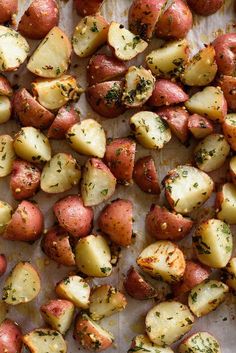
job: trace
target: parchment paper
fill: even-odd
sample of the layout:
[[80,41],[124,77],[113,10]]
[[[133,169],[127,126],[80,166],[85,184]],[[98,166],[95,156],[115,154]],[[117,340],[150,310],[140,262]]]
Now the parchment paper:
[[[0,239],[0,251],[6,254],[9,260],[8,273],[15,264],[21,260],[31,261],[39,271],[42,282],[42,289],[39,296],[33,302],[15,307],[9,306],[8,317],[18,322],[25,333],[34,328],[42,327],[44,323],[39,313],[39,306],[49,299],[56,297],[54,290],[55,284],[67,274],[77,270],[63,267],[48,259],[41,251],[39,241],[32,245],[16,242],[12,242]],[[101,283],[111,283],[122,290],[123,277],[130,265],[135,265],[136,257],[145,246],[154,241],[145,234],[144,222],[146,214],[152,203],[164,204],[163,195],[159,199],[143,193],[134,185],[129,187],[119,186],[112,199],[119,197],[131,199],[134,205],[134,230],[136,237],[133,245],[126,249],[122,249],[118,265],[114,267],[112,276],[106,279],[90,280],[91,285]],[[155,304],[154,300],[144,301],[136,301],[127,296],[128,304],[126,311],[103,320],[101,324],[115,335],[115,344],[107,352],[125,353],[128,349],[133,336],[144,332],[144,318],[147,311]],[[234,353],[236,349],[236,325],[234,318],[236,311],[236,299],[230,294],[225,304],[209,315],[196,321],[192,333],[201,330],[206,330],[216,335],[222,345],[222,353]],[[233,1],[226,0],[224,8],[212,16],[205,18],[196,16],[194,20],[195,24],[194,28],[188,36],[194,53],[205,43],[209,43],[218,33],[234,31],[235,15],[233,11]],[[137,158],[150,154],[154,157],[158,171],[161,180],[171,168],[181,163],[191,162],[191,154],[194,143],[187,147],[183,146],[174,138],[160,151],[147,151],[137,145]],[[131,110],[117,119],[109,120],[102,119],[90,109],[86,102],[84,95],[82,95],[78,104],[82,118],[94,118],[101,122],[105,129],[108,137],[126,136],[130,134],[128,119],[135,112]],[[108,21],[115,20],[127,26],[127,15],[131,0],[105,0],[102,9],[102,13]],[[51,226],[55,221],[51,209],[55,201],[65,195],[78,192],[78,187],[64,194],[49,196],[40,191],[34,198],[45,214],[45,227]],[[72,0],[66,2],[60,0],[60,26],[70,37],[79,19],[73,8]],[[71,72],[77,76],[78,82],[86,88],[86,65],[88,60],[80,59],[74,56],[72,61]],[[12,83],[29,88],[34,77],[23,67],[15,73],[8,75]],[[0,199],[7,201],[14,206],[18,205],[10,195],[8,187],[9,183],[9,177],[0,180]],[[52,142],[53,152],[68,151],[74,155],[82,165],[86,159],[71,150],[67,143]],[[78,351],[84,352],[72,338],[72,330],[65,336],[68,343],[68,353],[74,353]],[[9,133],[13,136],[19,127],[12,121],[0,127],[0,133]],[[192,216],[196,219],[213,213],[210,202]],[[141,65],[144,56],[154,48],[158,47],[162,41],[154,40],[145,53],[132,62]],[[182,244],[186,257],[191,258],[191,238]],[[212,173],[216,181],[220,182],[226,168],[221,171]],[[21,0],[18,19],[30,1]],[[100,205],[95,208],[96,216],[104,205]],[[32,51],[38,43],[29,41]],[[0,290],[7,274],[1,279]],[[100,52],[106,52],[107,48],[103,47]],[[163,286],[155,280],[156,286]],[[94,232],[98,228],[95,223]]]

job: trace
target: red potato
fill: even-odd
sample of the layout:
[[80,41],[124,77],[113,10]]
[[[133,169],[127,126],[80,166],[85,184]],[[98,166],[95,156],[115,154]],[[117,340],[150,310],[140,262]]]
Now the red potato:
[[0,352],[3,353],[21,353],[23,344],[22,341],[22,333],[21,329],[17,324],[12,321],[8,319],[6,319],[1,323],[0,328]]
[[113,242],[118,245],[126,247],[130,245],[132,240],[132,234],[133,212],[133,206],[130,200],[118,199],[105,207],[100,214],[98,220],[98,224],[101,231],[108,235]]
[[211,134],[214,130],[213,124],[206,118],[202,116],[197,114],[194,114],[190,116],[188,120],[188,128],[193,135],[196,139],[202,139]]
[[106,151],[104,158],[105,162],[113,174],[116,178],[118,182],[125,184],[129,184],[132,180],[136,148],[136,143],[132,139],[126,138],[117,138],[107,144]]
[[12,88],[10,83],[6,77],[2,75],[0,75],[0,96],[11,96],[13,92]]
[[75,0],[75,4],[76,10],[79,16],[83,16],[82,17],[90,15],[94,15],[98,12],[99,12],[101,6],[103,2],[103,0]]
[[90,232],[92,228],[93,224],[94,213],[92,208],[84,206],[82,198],[78,195],[70,195],[61,199],[56,202],[53,208],[54,213],[61,227],[67,231],[73,236],[77,238],[87,236]]
[[33,0],[33,1],[22,17],[18,27],[18,31],[24,36],[31,39],[41,39],[45,37],[52,28],[58,25],[59,21],[59,9],[56,0]]
[[37,128],[43,129],[47,127],[51,124],[55,117],[53,114],[37,102],[24,87],[15,93],[13,100],[13,110],[15,114],[19,119],[23,126],[31,126]]
[[156,81],[155,87],[151,97],[148,102],[148,105],[156,107],[168,105],[178,104],[187,101],[189,97],[188,96],[182,89],[181,87],[174,83],[168,80],[162,79]]
[[171,5],[167,9],[161,16],[156,26],[156,36],[160,38],[170,39],[178,39],[185,38],[187,34],[192,27],[193,23],[193,17],[191,12],[185,1],[181,0],[174,0]]
[[0,257],[0,276],[4,275],[6,271],[7,267],[7,260],[5,255],[3,254],[1,254]]
[[24,200],[19,204],[17,208],[13,214],[11,219],[7,226],[5,231],[2,237],[9,240],[18,241],[24,241],[31,242],[37,240],[41,235],[43,230],[44,222],[44,218],[42,213],[38,206],[37,206],[31,202]]
[[91,58],[87,67],[87,80],[90,86],[91,85],[92,85],[106,81],[112,80],[126,73],[127,69],[127,67],[125,63],[121,61],[114,57],[103,54],[96,54]]
[[229,34],[224,34],[219,36],[213,41],[213,45],[215,49],[216,55],[216,60],[218,68],[218,72],[221,74],[231,76],[235,76],[236,74],[236,33],[227,33]]
[[94,85],[88,88],[86,92],[86,97],[88,102],[94,111],[104,117],[109,118],[115,118],[124,113],[126,109],[122,103],[122,98],[123,88],[124,84],[120,81],[108,81],[110,82],[105,82]]
[[222,90],[224,94],[225,100],[226,98],[227,104],[229,109],[234,110],[236,109],[236,77],[229,76],[223,75],[225,76],[222,76],[218,82],[218,83]]
[[187,142],[189,135],[188,126],[189,114],[186,109],[185,109],[181,107],[164,107],[157,110],[156,113],[162,118],[166,121],[171,131],[176,135],[179,140],[183,143]]
[[132,267],[131,267],[127,273],[126,277],[124,281],[124,287],[127,293],[132,297],[138,300],[145,300],[153,298],[157,296],[157,292],[155,288],[149,283],[145,281],[143,277]]
[[10,180],[10,188],[14,198],[17,200],[21,200],[29,198],[33,196],[37,191],[40,185],[40,181],[41,173],[38,167],[31,163],[23,160],[14,160]]
[[232,114],[234,113],[226,115],[226,117],[222,125],[223,132],[226,139],[230,145],[231,148],[235,151],[236,151],[236,114]]
[[229,164],[229,168],[230,176],[232,180],[232,181],[236,186],[236,156],[235,156],[233,157],[232,157]]
[[190,7],[196,14],[204,16],[208,16],[213,14],[219,10],[222,6],[224,2],[224,0],[187,0],[187,2]]
[[70,105],[61,107],[56,116],[54,120],[49,128],[47,136],[49,137],[47,138],[58,139],[64,139],[66,134],[70,127],[79,122],[79,114],[75,109],[73,106]]
[[157,172],[153,158],[151,156],[147,156],[137,160],[134,166],[133,177],[135,183],[139,186],[141,190],[147,193],[154,194],[160,194],[161,190],[160,189],[159,180]]
[[11,21],[13,18],[13,14],[14,16],[17,12],[18,8],[18,0],[0,0],[0,10],[1,8],[0,15],[0,24],[3,24],[4,22]]

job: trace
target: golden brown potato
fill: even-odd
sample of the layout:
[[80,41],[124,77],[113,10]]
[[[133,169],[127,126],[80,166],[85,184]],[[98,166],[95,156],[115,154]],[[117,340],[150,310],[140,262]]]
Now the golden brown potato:
[[12,20],[14,15],[17,13],[18,7],[18,0],[0,0],[0,10],[1,8],[0,17],[0,24],[2,24],[5,22],[10,21]]
[[123,284],[126,291],[130,296],[138,300],[145,300],[153,298],[157,296],[157,290],[149,283],[132,267],[131,267],[127,273],[126,277]]
[[191,8],[196,14],[204,16],[208,16],[213,14],[219,10],[222,6],[224,2],[224,0],[187,0],[187,2]]
[[82,17],[90,15],[94,15],[98,12],[99,12],[101,6],[103,2],[103,0],[75,0],[75,4],[76,10],[79,16],[83,16]]
[[134,180],[141,190],[147,193],[154,194],[160,194],[160,189],[158,173],[157,172],[153,158],[151,156],[147,156],[142,158],[141,158],[136,161],[134,166],[133,177]]
[[8,97],[12,95],[13,91],[10,83],[6,77],[2,75],[0,75],[0,96],[8,96]]
[[232,113],[233,114],[227,114],[223,123],[222,126],[225,137],[229,143],[231,148],[235,151],[236,151],[236,114]]
[[80,117],[78,111],[71,105],[67,105],[60,108],[54,120],[49,128],[48,132],[47,134],[48,138],[55,139],[64,139],[66,134],[70,127],[79,122]]
[[188,120],[188,128],[196,139],[200,139],[204,138],[212,133],[213,133],[214,128],[212,124],[208,119],[203,116],[196,114],[194,114],[190,116]]
[[[218,68],[219,73],[225,75],[231,76],[235,76],[236,68],[235,59],[236,37],[236,33],[228,33],[219,36],[213,41],[213,45],[215,49],[216,55],[216,60]],[[223,3],[223,0],[214,0],[217,2]],[[207,2],[211,3],[212,1],[210,0]]]
[[182,89],[181,87],[174,83],[168,80],[162,79],[156,81],[155,87],[150,98],[148,102],[148,105],[156,107],[168,105],[178,104],[187,101],[189,97],[188,96]]
[[22,342],[22,333],[21,329],[17,324],[12,321],[8,319],[6,319],[1,323],[0,328],[0,350],[1,352],[14,353],[20,353],[22,350],[23,343]]
[[224,94],[229,109],[234,110],[236,109],[236,77],[229,76],[225,75],[221,76],[218,82],[218,84],[221,88]]

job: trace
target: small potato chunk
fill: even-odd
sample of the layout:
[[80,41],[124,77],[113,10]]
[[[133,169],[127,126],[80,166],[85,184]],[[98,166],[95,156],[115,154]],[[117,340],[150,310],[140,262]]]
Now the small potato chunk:
[[229,109],[235,111],[236,109],[236,77],[229,76],[225,75],[224,75],[220,77],[220,78],[217,82],[218,84],[221,88],[224,94],[224,96],[227,102],[228,108]]
[[194,94],[185,104],[186,108],[192,113],[196,113],[204,116],[214,121],[219,122],[223,122],[227,113],[227,104],[222,91],[219,87],[208,86],[201,91]]
[[139,36],[132,33],[123,26],[123,25],[116,22],[111,22],[108,32],[108,43],[112,51],[116,57],[120,60],[127,61],[131,60],[144,51],[148,47],[148,43],[143,40]]
[[37,163],[49,161],[51,158],[51,148],[48,140],[46,136],[39,130],[33,127],[23,127],[15,136],[13,145],[15,151],[18,156],[27,161]]
[[68,129],[66,136],[69,143],[73,149],[77,152],[81,154],[102,158],[104,157],[106,148],[106,137],[105,132],[101,124],[99,124],[96,120],[92,119],[86,119],[78,123],[74,124],[71,128]]
[[181,343],[178,348],[178,352],[181,353],[187,353],[192,352],[190,353],[208,352],[220,353],[222,352],[220,348],[219,342],[210,334],[207,332],[199,332],[194,334],[189,337],[184,339]]
[[142,269],[144,271],[148,273],[152,276],[156,278],[161,279],[169,283],[178,282],[182,277],[184,273],[186,264],[185,263],[184,255],[177,245],[169,241],[157,241],[144,249],[141,253],[137,259],[137,263]]
[[94,206],[99,204],[105,201],[111,197],[115,191],[116,185],[116,179],[111,172],[107,166],[100,160],[95,158],[90,158],[86,163],[83,170],[81,186],[81,192],[83,201],[85,206]]
[[121,246],[130,246],[132,239],[132,233],[133,211],[133,206],[131,201],[122,199],[119,199],[114,201],[110,204],[105,207],[101,213],[98,219],[98,223],[99,227],[103,233],[107,234],[114,243]]
[[76,307],[80,308],[87,309],[89,305],[90,289],[89,285],[84,281],[84,279],[76,275],[72,275],[74,276],[69,276],[67,277],[57,284],[55,290],[57,295],[61,298],[66,299],[72,302]]
[[236,291],[236,257],[233,257],[229,262],[224,270],[224,278],[227,285],[235,291]]
[[23,303],[27,303],[31,301],[36,298],[39,293],[41,287],[40,278],[35,268],[28,262],[19,262],[12,270],[4,283],[2,299],[8,304],[13,305],[17,305]]
[[9,135],[0,135],[0,178],[3,177],[4,177],[10,174],[12,170],[13,164],[15,157],[15,152],[13,146],[13,140],[11,136]]
[[150,210],[146,217],[146,227],[149,234],[159,240],[171,240],[175,241],[182,240],[185,236],[189,234],[193,226],[193,222],[190,218],[186,218],[179,214],[174,213],[170,211],[164,207],[160,207],[159,205],[152,205]]
[[[236,33],[226,33],[228,34],[223,34],[218,36],[213,42],[213,45],[215,49],[216,53],[216,59],[219,73],[224,75],[235,76],[236,69],[235,60],[236,37]],[[223,0],[217,0],[215,1],[223,3]],[[207,1],[210,2],[212,1]]]
[[12,216],[13,210],[11,206],[8,203],[1,200],[0,201],[0,233],[1,235],[4,231],[7,225],[10,221]]
[[58,299],[54,299],[45,304],[40,307],[40,311],[42,316],[46,323],[50,325],[51,327],[59,332],[64,335],[67,332],[71,325],[73,320],[74,312],[74,304],[67,300]]
[[157,81],[156,82],[154,89],[150,98],[148,102],[148,105],[156,107],[163,106],[167,105],[167,106],[181,103],[187,101],[189,97],[188,96],[182,89],[180,86],[168,80],[162,79],[161,79]]
[[22,345],[23,347],[22,338],[22,331],[20,327],[14,322],[8,319],[6,319],[1,323],[0,328],[0,350],[1,352],[12,353],[18,353],[22,352]]
[[114,338],[112,334],[104,329],[96,323],[86,314],[82,313],[76,318],[74,332],[74,337],[79,343],[83,348],[89,351],[93,351],[100,352],[107,349],[113,344]]
[[208,16],[213,14],[219,10],[222,6],[224,2],[224,0],[187,0],[187,2],[193,11],[197,14],[203,16]]
[[236,156],[235,156],[231,158],[229,166],[230,174],[232,181],[236,186]]
[[179,77],[182,72],[183,72],[185,64],[187,63],[189,55],[189,45],[186,39],[182,39],[182,40],[170,42],[165,43],[162,47],[154,50],[146,57],[146,61],[147,65],[154,75],[166,78]]
[[118,138],[111,141],[109,141],[106,147],[105,157],[104,158],[105,162],[119,183],[127,185],[131,183],[133,173],[135,156],[136,148],[136,143],[132,139],[128,138]]
[[188,307],[177,301],[173,301],[171,302],[163,302],[153,307],[147,314],[145,322],[147,334],[152,342],[158,345],[163,346],[172,344],[178,340],[185,334],[190,331],[193,325],[194,321],[194,317],[188,308]]
[[99,12],[101,6],[103,2],[103,0],[90,0],[88,3],[88,0],[75,0],[75,5],[78,15],[84,17],[84,16],[93,15]]
[[[0,0],[0,6],[1,10],[0,17],[0,23],[3,24],[8,21],[12,21],[14,17],[14,16],[17,12],[18,8],[18,0]],[[9,351],[9,353],[13,353],[11,352]]]
[[64,139],[68,130],[75,124],[79,122],[80,117],[78,111],[76,111],[74,107],[69,105],[68,105],[61,107],[51,125],[49,129],[47,134],[48,138],[55,139]]
[[200,224],[197,229],[193,238],[193,244],[199,261],[204,264],[210,267],[217,268],[222,268],[226,266],[232,254],[233,246],[233,239],[231,231],[227,224],[220,220],[214,219],[210,219]]
[[12,95],[13,91],[13,90],[9,81],[5,76],[1,75],[0,76],[0,96],[5,96],[10,97]]
[[194,157],[197,167],[205,172],[211,172],[220,168],[225,162],[228,155],[230,151],[230,147],[223,135],[219,134],[210,134],[201,141],[197,146],[194,151]]
[[56,202],[53,208],[54,213],[61,227],[68,231],[72,236],[77,238],[87,236],[90,232],[92,228],[93,222],[94,213],[92,208],[84,206],[82,199],[79,195],[70,195],[61,199]]
[[[13,29],[4,26],[0,26],[0,71],[4,72],[9,71],[14,71],[18,69],[21,64],[25,61],[29,52],[29,46],[27,42],[24,37],[23,37],[17,32]],[[0,3],[1,12],[2,10],[2,4],[1,6],[2,0]]]
[[189,86],[206,86],[210,84],[214,79],[216,75],[217,71],[217,66],[215,58],[215,50],[213,46],[209,45],[209,46],[203,49],[193,56],[193,57],[189,63],[185,68],[183,73],[181,77],[181,81],[185,84]]
[[217,193],[216,202],[216,206],[217,218],[228,223],[229,224],[236,224],[236,187],[234,184],[230,183],[225,183],[227,184],[224,184],[221,191]]
[[159,149],[163,148],[165,144],[169,142],[171,138],[171,132],[167,125],[165,121],[161,119],[158,115],[152,112],[148,111],[143,111],[138,113],[137,113],[131,117],[130,122],[131,129],[134,130],[135,137],[142,146],[149,149]]
[[6,123],[9,120],[11,116],[11,103],[10,99],[6,96],[0,96],[0,124]]
[[141,65],[140,67],[130,66],[125,77],[125,86],[122,99],[125,105],[129,108],[133,108],[142,106],[152,95],[155,85],[155,79],[150,70],[146,70]]
[[105,238],[99,235],[96,236],[92,235],[88,236],[80,239],[77,244],[75,249],[76,263],[79,270],[89,276],[100,277],[106,277],[110,275],[112,271],[112,267],[110,262],[111,260],[111,254],[110,249]]
[[39,328],[41,329],[36,329],[26,334],[22,337],[23,342],[29,350],[32,353],[40,353],[44,352],[51,353],[59,352],[62,353],[66,353],[67,351],[67,345],[63,337],[58,331],[49,329]]
[[222,125],[223,131],[226,139],[230,145],[231,148],[235,151],[236,151],[236,114],[227,114],[224,121]]
[[102,285],[93,289],[92,293],[90,297],[89,314],[92,319],[96,321],[112,315],[125,309],[127,302],[125,296],[115,288],[109,285]]
[[166,197],[171,207],[177,212],[183,214],[187,214],[191,212],[195,209],[200,207],[211,195],[214,185],[213,180],[205,173],[194,167],[187,165],[181,165],[176,168],[170,171],[167,175],[164,180],[165,192]]
[[132,267],[131,267],[127,273],[126,277],[124,281],[124,287],[127,293],[132,297],[138,300],[146,300],[157,297],[157,290],[149,283]]
[[153,158],[151,156],[147,156],[137,160],[134,166],[133,177],[133,178],[135,182],[139,187],[142,191],[151,194],[160,194],[160,189],[158,173],[157,172]]
[[93,16],[87,16],[80,20],[80,21],[76,27],[72,38],[73,48],[75,52],[80,58],[87,57],[91,55],[101,46],[107,41],[107,39],[109,24],[101,15],[98,14]]
[[206,315],[214,310],[224,301],[229,290],[229,287],[222,282],[215,280],[206,280],[192,289],[188,297],[188,305],[190,309],[194,314],[195,316],[200,317]]
[[169,347],[162,347],[151,342],[147,335],[137,335],[132,341],[131,347],[128,351],[127,353],[135,352],[144,353],[148,352],[151,353],[174,353],[172,349]]
[[209,120],[202,116],[197,114],[194,114],[190,116],[188,120],[188,128],[191,132],[193,136],[197,139],[201,139],[206,137],[211,134],[212,134],[214,129],[212,124]]

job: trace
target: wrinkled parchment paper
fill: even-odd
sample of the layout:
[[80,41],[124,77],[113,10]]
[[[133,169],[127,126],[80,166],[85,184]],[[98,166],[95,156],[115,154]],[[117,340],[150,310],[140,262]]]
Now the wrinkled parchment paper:
[[[56,297],[54,290],[55,284],[67,274],[76,270],[61,266],[50,260],[42,253],[39,241],[32,245],[16,242],[12,242],[0,239],[0,252],[6,254],[9,260],[8,271],[20,260],[31,261],[40,273],[42,284],[42,289],[38,297],[30,303],[9,308],[8,317],[18,322],[25,333],[34,328],[42,327],[44,323],[39,312],[40,305],[49,299]],[[163,204],[163,196],[158,198],[143,193],[134,185],[127,187],[119,185],[112,199],[121,198],[127,198],[134,202],[134,230],[136,237],[133,245],[127,249],[122,249],[118,265],[114,267],[112,276],[106,279],[96,279],[90,281],[91,285],[109,282],[122,290],[123,277],[130,265],[135,265],[136,257],[145,246],[153,241],[145,233],[144,223],[145,215],[153,202]],[[147,311],[155,304],[154,300],[140,302],[128,297],[128,305],[126,310],[109,318],[102,320],[101,324],[115,335],[115,343],[107,352],[125,353],[128,349],[133,336],[144,332],[144,318]],[[222,353],[234,353],[236,349],[236,322],[234,318],[236,311],[236,298],[230,295],[225,303],[214,312],[196,322],[192,331],[205,330],[216,335],[222,346]],[[236,20],[233,10],[233,0],[226,0],[224,8],[212,16],[206,18],[194,17],[195,27],[188,36],[194,53],[205,43],[209,43],[217,34],[226,32],[235,31],[233,25]],[[171,168],[181,163],[190,162],[193,145],[193,141],[188,148],[183,146],[174,138],[160,151],[147,151],[137,145],[137,158],[151,153],[155,160],[159,175],[161,180]],[[84,95],[82,95],[78,104],[82,118],[93,118],[101,122],[105,129],[108,137],[126,136],[130,134],[128,119],[133,114],[132,110],[117,119],[109,120],[102,119],[90,109],[86,102]],[[108,21],[115,20],[127,26],[127,13],[132,0],[105,0],[102,9],[102,13]],[[73,0],[59,2],[60,8],[60,26],[70,37],[79,19],[73,8]],[[44,212],[45,218],[45,227],[51,226],[55,222],[51,209],[56,200],[67,194],[77,193],[79,189],[75,188],[64,194],[49,196],[40,191],[34,198]],[[86,69],[87,59],[80,59],[73,55],[71,72],[77,76],[78,82],[86,88]],[[8,75],[12,83],[29,88],[33,77],[24,67],[14,73]],[[0,180],[0,199],[7,201],[14,206],[18,205],[12,198],[8,190],[9,177]],[[53,153],[65,151],[72,153],[82,165],[85,159],[70,149],[66,142],[54,142],[52,143]],[[68,353],[84,352],[72,338],[72,330],[65,336],[68,343]],[[0,127],[0,133],[8,133],[13,136],[19,127],[12,121]],[[211,201],[193,215],[194,219],[211,214],[215,215],[210,207]],[[187,257],[191,258],[191,238],[183,243],[183,248]],[[31,1],[20,0],[19,18]],[[161,41],[153,40],[144,55],[160,45]],[[224,170],[213,173],[215,180],[219,182],[224,174]],[[144,61],[142,55],[132,62],[140,64]],[[29,41],[32,51],[37,46],[37,42]],[[104,205],[99,205],[95,210],[97,215]],[[7,274],[1,279],[0,290]],[[108,48],[102,48],[100,52],[106,52]],[[154,281],[155,285],[162,287],[160,283]],[[95,223],[94,230],[98,229]]]

